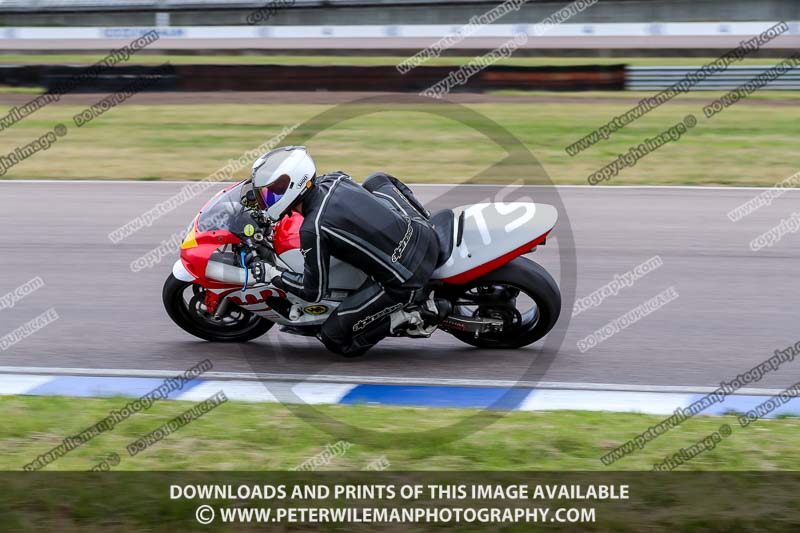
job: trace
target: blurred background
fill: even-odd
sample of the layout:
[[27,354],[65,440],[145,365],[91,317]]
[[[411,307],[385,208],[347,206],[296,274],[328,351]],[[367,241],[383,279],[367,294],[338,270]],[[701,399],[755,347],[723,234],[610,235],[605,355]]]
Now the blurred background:
[[[136,34],[136,28],[158,27],[163,39],[150,50],[179,50],[194,54],[222,52],[241,55],[304,51],[334,55],[345,54],[369,55],[404,52],[429,46],[431,40],[457,31],[460,26],[495,9],[503,2],[410,0],[277,0],[267,1],[171,0],[7,0],[0,2],[0,25],[4,26],[2,49],[59,51],[105,49],[108,41]],[[511,0],[505,3],[502,16],[492,20],[452,48],[446,55],[486,50],[494,39],[532,31],[532,26],[561,11],[548,33],[530,41],[517,56],[595,57],[663,55],[691,56],[734,45],[762,26],[756,22],[800,20],[800,5],[792,0],[768,0],[757,2],[742,0],[583,0],[571,3],[564,2]],[[774,56],[778,50],[796,49],[798,28],[796,22],[789,31],[796,39],[784,39],[763,56]]]
[[[482,106],[481,111],[504,125],[531,147],[556,183],[582,183],[611,156],[676,122],[656,119],[667,109],[680,110],[700,90],[723,92],[748,81],[800,47],[800,3],[790,0],[751,2],[743,0],[579,0],[575,2],[376,0],[273,0],[268,2],[193,0],[3,0],[0,9],[0,103],[19,107],[41,92],[64,93],[59,103],[85,106],[98,102],[95,95],[122,90],[134,81],[155,71],[159,79],[135,90],[138,94],[66,140],[48,154],[13,167],[3,178],[53,178],[53,164],[61,166],[58,177],[116,179],[200,179],[224,163],[326,107],[376,93],[421,93],[486,54],[502,50],[445,89],[451,100]],[[434,118],[419,116],[356,120],[360,124],[318,140],[317,154],[324,162],[341,168],[341,159],[353,160],[352,172],[367,172],[388,154],[403,162],[399,170],[411,181],[426,181],[430,175],[456,182],[479,171],[494,151]],[[739,128],[758,129],[755,117],[775,112],[778,122],[800,86],[800,75],[793,69],[751,97],[768,109],[739,106],[704,131],[715,139],[710,144],[701,132],[681,142],[681,151],[692,157],[692,167],[678,173],[664,163],[674,160],[669,148],[649,157],[636,175],[621,177],[616,183],[774,183],[773,175],[791,170],[776,157],[741,174],[720,161],[738,157],[724,154]],[[579,157],[565,157],[564,148],[627,109],[647,91],[653,94],[783,20],[787,24],[782,34],[695,86],[691,95],[682,95],[604,142],[600,150],[584,150]],[[159,39],[66,91],[59,88],[94,62],[154,30]],[[37,111],[0,139],[0,149],[14,150],[15,135],[33,134],[63,112],[50,108]],[[401,154],[422,144],[437,156],[423,162],[410,161]],[[779,135],[761,148],[769,153],[780,153],[784,139]],[[389,124],[413,124],[410,140]],[[436,139],[420,137],[417,131],[437,129]],[[458,147],[474,141],[471,151]],[[728,137],[720,147],[719,133]]]
[[[0,105],[21,106],[43,92],[64,93],[59,104],[87,106],[147,75],[155,65],[169,66],[125,103],[67,138],[44,157],[33,158],[9,170],[2,178],[143,179],[147,180],[200,179],[224,163],[327,107],[375,93],[421,93],[481,56],[516,43],[446,89],[450,100],[480,106],[481,112],[502,123],[531,148],[556,183],[586,183],[586,177],[629,146],[658,133],[688,111],[684,106],[701,90],[723,92],[748,81],[800,47],[800,3],[792,0],[747,1],[743,0],[579,0],[575,2],[377,0],[273,0],[268,2],[199,0],[5,0],[0,3]],[[744,124],[750,143],[760,144],[757,118],[775,113],[776,124],[783,124],[785,105],[793,105],[800,75],[793,69],[749,98],[754,100],[727,113],[692,138],[650,156],[637,173],[621,177],[616,183],[770,183],[793,168],[776,155],[783,152],[782,125],[759,149],[770,157],[757,166],[728,151]],[[342,168],[342,159],[353,162],[352,172],[367,172],[389,155],[402,162],[400,170],[412,182],[430,178],[457,182],[479,171],[495,152],[479,143],[468,151],[460,146],[475,139],[430,117],[363,119],[315,147],[321,162]],[[650,93],[665,89],[687,74],[783,20],[787,25],[782,34],[695,86],[691,94],[682,95],[602,143],[604,147],[567,158],[564,149]],[[153,30],[159,39],[66,91],[58,89],[90,65]],[[12,151],[18,143],[65,114],[57,107],[38,110],[0,139],[0,150]],[[428,161],[409,161],[402,153],[425,144],[432,156]],[[692,165],[676,173],[672,166],[675,149],[692,158]],[[411,139],[403,137],[393,125],[410,124]],[[439,132],[435,139],[417,134],[433,128]]]

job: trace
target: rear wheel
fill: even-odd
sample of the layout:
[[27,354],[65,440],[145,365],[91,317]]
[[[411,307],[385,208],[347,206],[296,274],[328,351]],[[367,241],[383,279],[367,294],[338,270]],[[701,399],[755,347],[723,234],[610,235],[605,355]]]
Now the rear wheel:
[[468,318],[485,318],[502,321],[502,331],[481,333],[477,337],[472,333],[449,331],[453,336],[466,343],[481,348],[518,348],[534,343],[548,333],[556,323],[561,310],[561,296],[557,284],[542,266],[526,258],[518,257],[507,264],[467,284],[451,288],[446,288],[442,295],[450,299],[453,304],[453,311],[450,316],[460,316]]
[[165,308],[169,316],[177,325],[187,332],[202,339],[215,342],[246,342],[261,336],[272,327],[274,323],[243,309],[239,307],[232,307],[225,315],[218,318],[207,311],[205,304],[205,289],[193,283],[182,281],[171,275],[166,280],[162,293],[162,297]]

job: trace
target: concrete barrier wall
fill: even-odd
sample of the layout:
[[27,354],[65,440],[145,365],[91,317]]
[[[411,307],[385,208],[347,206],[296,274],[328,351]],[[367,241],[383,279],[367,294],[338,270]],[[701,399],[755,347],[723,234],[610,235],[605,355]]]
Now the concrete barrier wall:
[[[370,39],[393,38],[422,38],[435,40],[444,36],[454,35],[460,26],[438,25],[407,25],[399,26],[350,24],[337,26],[174,26],[167,27],[131,26],[92,27],[87,26],[56,28],[30,27],[10,27],[0,29],[0,41],[27,40],[65,40],[122,39],[132,40],[154,30],[158,32],[160,39],[183,40],[273,39]],[[777,24],[780,20],[752,22],[634,23],[603,23],[581,24],[570,22],[545,26],[534,24],[494,24],[479,26],[468,34],[468,38],[496,37],[509,39],[521,34],[527,34],[532,42],[542,37],[601,37],[697,36],[702,37],[729,36],[753,36]],[[785,35],[800,35],[800,21],[786,20],[789,28]]]
[[[602,0],[575,18],[576,23],[632,22],[731,21],[794,20],[800,19],[800,2],[793,0]],[[269,25],[334,25],[353,24],[394,25],[417,24],[464,24],[473,16],[480,15],[501,2],[430,2],[426,5],[401,5],[397,2],[363,3],[354,6],[351,2],[305,2],[297,0],[294,7],[282,9],[268,21]],[[105,11],[96,9],[72,12],[62,9],[30,9],[31,0],[0,3],[0,26],[154,25],[156,21],[156,9],[142,9],[135,11],[121,11],[121,6],[133,4],[121,1]],[[253,9],[268,4],[266,0],[251,2],[252,6],[235,9],[178,9],[171,2],[144,3],[149,6],[160,5],[159,12],[168,13],[171,25],[232,25],[247,24],[247,16]],[[536,23],[569,3],[537,0],[529,2],[520,9],[505,15],[503,23]]]
[[[0,50],[25,52],[99,50],[121,47],[137,37],[154,30],[161,36],[143,52],[176,51],[183,53],[250,53],[277,52],[318,53],[385,54],[410,55],[431,45],[442,37],[455,35],[460,26],[438,25],[413,25],[395,26],[354,24],[338,26],[175,26],[94,27],[90,26],[57,28],[29,27],[0,28]],[[500,47],[521,34],[529,35],[526,43],[520,45],[515,55],[620,55],[619,51],[641,55],[716,55],[710,50],[735,48],[743,40],[759,34],[779,21],[741,22],[662,23],[602,23],[580,24],[570,22],[553,25],[525,24],[492,24],[471,29],[467,37],[457,41],[442,54],[476,55]],[[782,57],[783,51],[800,49],[800,22],[789,20],[787,32],[768,43],[759,53]]]

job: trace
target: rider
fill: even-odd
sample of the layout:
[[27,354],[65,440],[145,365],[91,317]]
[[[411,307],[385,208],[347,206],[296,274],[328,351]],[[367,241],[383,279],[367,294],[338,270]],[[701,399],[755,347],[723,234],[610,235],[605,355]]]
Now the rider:
[[257,282],[268,282],[309,302],[320,302],[328,291],[328,270],[331,256],[354,265],[367,274],[367,279],[357,291],[343,301],[324,323],[318,336],[328,349],[345,356],[361,355],[383,338],[403,327],[410,335],[429,336],[439,321],[450,311],[450,303],[442,299],[430,299],[423,289],[429,281],[439,254],[439,242],[429,220],[430,215],[403,183],[388,174],[374,173],[367,178],[362,187],[341,171],[317,176],[314,162],[303,146],[287,146],[270,151],[257,159],[246,191],[252,191],[259,208],[275,223],[292,210],[304,216],[300,231],[301,251],[305,262],[303,274],[281,270],[265,262],[257,262],[250,267]]

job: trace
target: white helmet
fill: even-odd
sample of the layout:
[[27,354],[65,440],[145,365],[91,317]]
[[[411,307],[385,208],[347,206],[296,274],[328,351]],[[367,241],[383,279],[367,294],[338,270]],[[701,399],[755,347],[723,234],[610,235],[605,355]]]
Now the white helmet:
[[259,157],[253,164],[251,179],[252,187],[256,201],[261,209],[266,211],[269,218],[274,222],[280,220],[284,214],[290,210],[313,185],[312,179],[316,176],[316,169],[313,159],[309,156],[305,147],[301,146],[288,146],[275,149]]

